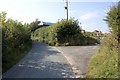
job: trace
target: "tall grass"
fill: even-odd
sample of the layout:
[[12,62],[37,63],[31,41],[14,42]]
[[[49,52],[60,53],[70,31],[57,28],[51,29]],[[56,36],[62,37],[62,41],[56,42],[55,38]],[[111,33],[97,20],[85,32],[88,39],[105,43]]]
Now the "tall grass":
[[117,75],[119,75],[118,68],[118,49],[117,47],[118,43],[113,34],[109,34],[106,38],[104,38],[100,47],[96,53],[97,54],[93,55],[89,65],[88,70],[86,76],[88,78],[116,78],[120,77]]

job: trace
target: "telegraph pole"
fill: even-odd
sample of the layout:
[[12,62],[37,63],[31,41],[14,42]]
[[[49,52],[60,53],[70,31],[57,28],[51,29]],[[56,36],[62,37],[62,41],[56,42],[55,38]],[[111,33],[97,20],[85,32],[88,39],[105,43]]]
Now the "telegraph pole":
[[68,19],[68,0],[66,0],[66,4],[64,8],[65,8],[67,17],[67,21]]

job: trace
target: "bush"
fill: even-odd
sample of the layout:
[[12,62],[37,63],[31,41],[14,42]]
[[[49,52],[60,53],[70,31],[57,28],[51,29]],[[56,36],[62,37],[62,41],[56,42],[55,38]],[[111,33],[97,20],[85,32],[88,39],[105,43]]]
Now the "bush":
[[62,20],[56,23],[51,26],[47,26],[46,28],[46,26],[39,29],[34,32],[33,31],[32,38],[34,40],[35,40],[46,43],[50,45],[63,46],[67,46],[71,45],[71,46],[75,45],[73,46],[77,45],[75,46],[80,45],[86,45],[98,43],[99,42],[95,39],[89,36],[87,36],[81,33],[81,29],[79,25],[77,24],[79,24],[78,20],[75,20],[71,18],[72,19],[66,20],[67,19],[62,19]]
[[58,44],[67,45],[80,45],[81,43],[80,44],[81,39],[83,36],[82,37],[80,26],[78,24],[79,22],[78,21],[73,19],[69,19],[68,21],[65,19],[61,20],[60,22],[56,23],[55,27],[56,29],[55,28],[54,33],[56,33],[57,42]]
[[86,35],[84,40],[86,43],[86,45],[95,45],[100,43],[97,39],[87,36]]
[[47,43],[50,45],[57,45],[55,46],[64,45],[78,45],[82,44],[80,42],[82,37],[83,37],[80,31],[81,31],[81,30],[78,24],[78,21],[73,19],[69,19],[68,22],[66,19],[62,19],[62,20],[56,23],[51,26],[45,27],[43,27],[39,29],[34,32],[32,37],[34,41],[35,40],[36,40]]
[[31,43],[30,34],[30,29],[29,24],[24,24],[24,26],[21,22],[15,21],[11,19],[6,19],[6,13],[2,12],[1,14],[0,12],[0,24],[2,27],[2,59],[3,65],[2,63],[3,71],[4,72],[13,65],[25,54],[24,52],[29,48],[30,48]]
[[113,34],[115,34],[117,39],[118,39],[118,40],[120,44],[120,1],[118,4],[110,8],[110,11],[107,13],[106,20],[108,24],[110,29],[111,29]]
[[82,33],[85,34],[83,35],[87,37],[88,41],[88,43],[95,44],[95,43],[100,44],[102,39],[104,36],[104,34],[100,31],[94,30],[96,31],[90,32],[86,32]]

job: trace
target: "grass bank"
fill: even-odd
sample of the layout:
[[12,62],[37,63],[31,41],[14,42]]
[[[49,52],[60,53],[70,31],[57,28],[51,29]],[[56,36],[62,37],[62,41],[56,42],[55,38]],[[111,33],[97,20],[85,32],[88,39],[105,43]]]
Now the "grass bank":
[[98,50],[95,55],[93,55],[91,60],[89,64],[88,70],[86,74],[86,77],[89,78],[118,78],[118,73],[119,75],[118,68],[118,54],[117,41],[114,37],[114,36],[110,34],[105,38],[103,39],[105,40],[103,40],[101,45],[99,49]]
[[4,62],[2,64],[2,73],[6,72],[7,70],[17,63],[28,53],[32,46],[31,42],[28,42],[24,45],[20,47],[22,48],[19,48],[10,52],[8,52],[10,53],[2,56],[4,59],[3,58]]

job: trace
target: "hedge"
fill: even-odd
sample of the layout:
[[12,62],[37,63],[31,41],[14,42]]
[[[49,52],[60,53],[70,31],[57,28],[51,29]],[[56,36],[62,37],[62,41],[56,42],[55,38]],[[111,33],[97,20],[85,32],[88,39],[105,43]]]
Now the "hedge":
[[94,39],[89,37],[84,36],[81,32],[81,26],[80,28],[78,20],[75,20],[72,18],[68,20],[64,19],[62,19],[62,20],[56,23],[51,26],[43,27],[39,29],[32,33],[32,39],[35,40],[46,43],[53,46],[68,46],[66,45],[71,46],[84,45],[91,44],[91,42],[87,42]]
[[23,24],[20,22],[16,20],[8,19],[6,19],[6,14],[5,12],[1,12],[0,15],[0,24],[2,27],[2,71],[5,72],[7,70],[20,60],[28,49],[31,47],[31,38],[30,25],[28,24]]

